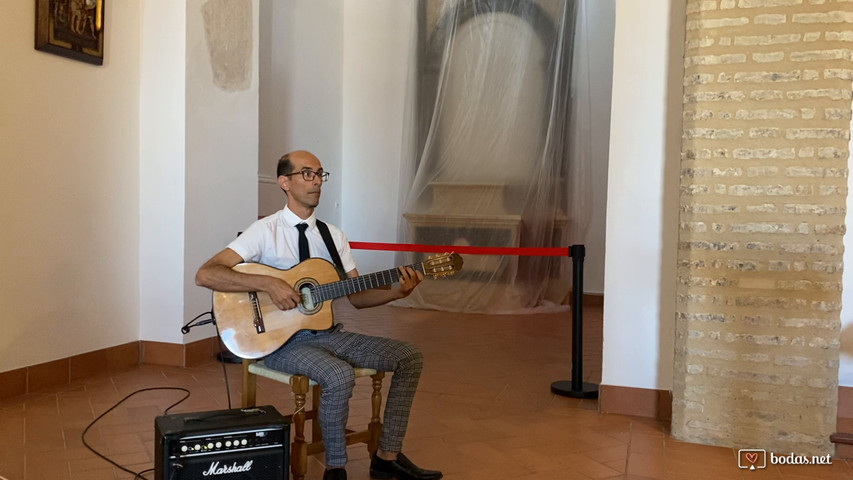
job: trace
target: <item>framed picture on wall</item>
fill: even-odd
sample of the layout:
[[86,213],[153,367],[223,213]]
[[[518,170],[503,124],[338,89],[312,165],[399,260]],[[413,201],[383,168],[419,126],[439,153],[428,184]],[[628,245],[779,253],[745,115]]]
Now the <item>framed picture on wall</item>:
[[103,65],[104,49],[104,0],[36,0],[35,29],[35,49],[97,65]]

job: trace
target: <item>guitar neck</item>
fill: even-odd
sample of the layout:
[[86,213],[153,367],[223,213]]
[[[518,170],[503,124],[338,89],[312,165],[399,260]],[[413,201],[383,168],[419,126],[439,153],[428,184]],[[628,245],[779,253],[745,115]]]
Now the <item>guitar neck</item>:
[[[315,302],[321,302],[338,298],[365,290],[376,288],[393,284],[399,280],[400,272],[398,268],[391,269],[377,272],[317,286],[312,293]],[[419,263],[407,266],[425,274],[423,263]]]

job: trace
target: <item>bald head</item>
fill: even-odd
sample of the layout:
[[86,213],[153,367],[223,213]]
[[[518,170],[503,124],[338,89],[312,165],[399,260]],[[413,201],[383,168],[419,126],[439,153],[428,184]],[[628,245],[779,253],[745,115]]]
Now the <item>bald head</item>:
[[303,150],[297,150],[284,155],[279,159],[277,167],[277,176],[287,175],[295,171],[295,164],[320,164],[319,160],[313,153]]

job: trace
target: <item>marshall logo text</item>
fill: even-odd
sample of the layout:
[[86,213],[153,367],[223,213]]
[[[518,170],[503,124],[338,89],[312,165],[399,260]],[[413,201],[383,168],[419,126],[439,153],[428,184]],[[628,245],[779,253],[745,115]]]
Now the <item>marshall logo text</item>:
[[219,462],[212,462],[207,471],[203,472],[203,476],[209,476],[245,472],[251,471],[253,460],[248,460],[243,465],[239,465],[235,462],[231,465],[219,466]]

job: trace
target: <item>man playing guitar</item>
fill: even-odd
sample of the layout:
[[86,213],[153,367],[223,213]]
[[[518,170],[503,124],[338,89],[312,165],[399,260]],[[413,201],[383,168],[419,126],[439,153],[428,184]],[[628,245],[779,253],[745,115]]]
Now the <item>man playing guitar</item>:
[[[350,399],[355,384],[354,367],[394,372],[386,403],[380,448],[369,466],[372,478],[407,480],[434,480],[442,477],[441,472],[421,469],[400,453],[412,404],[422,369],[422,354],[415,346],[401,341],[343,331],[341,323],[327,330],[299,330],[281,347],[264,358],[266,366],[291,373],[307,376],[322,386],[319,420],[325,443],[326,469],[324,480],[345,480],[347,457],[345,435]],[[317,157],[305,150],[285,154],[278,162],[278,182],[288,198],[283,210],[255,222],[226,248],[212,257],[197,271],[196,284],[221,292],[265,292],[279,309],[285,311],[297,308],[302,298],[299,292],[282,278],[266,275],[242,273],[232,268],[243,262],[260,263],[283,270],[291,269],[309,256],[334,260],[335,255],[328,251],[314,214],[319,201],[323,183],[328,177]],[[408,296],[425,276],[411,267],[400,267],[398,281],[389,287],[368,289],[347,295],[356,309],[377,306]],[[327,226],[346,277],[353,278],[359,276],[345,235],[334,225]]]

